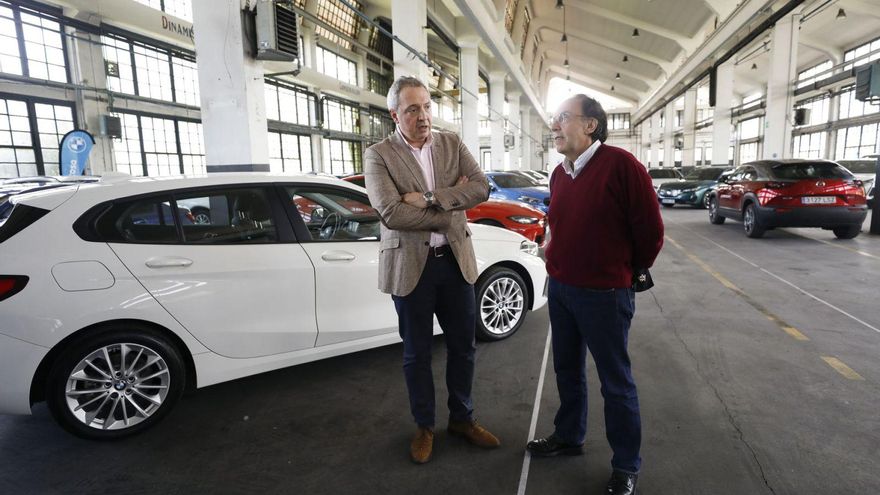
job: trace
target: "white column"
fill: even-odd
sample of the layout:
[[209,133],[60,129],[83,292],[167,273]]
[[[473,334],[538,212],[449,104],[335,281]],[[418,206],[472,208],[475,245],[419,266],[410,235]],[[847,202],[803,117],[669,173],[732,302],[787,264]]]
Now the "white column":
[[664,119],[665,125],[663,131],[664,155],[664,161],[663,166],[669,168],[674,166],[674,148],[675,110],[675,105],[674,101],[670,101],[664,108],[665,115]]
[[201,27],[195,33],[198,72],[200,84],[201,111],[208,172],[269,170],[267,128],[263,74],[263,64],[253,59],[249,42],[243,39],[239,2],[218,2],[210,0],[194,0],[193,5],[194,24]]
[[695,165],[695,150],[696,132],[695,128],[697,105],[696,106],[697,93],[697,89],[693,88],[686,91],[684,97],[683,128],[683,138],[682,161],[682,166],[691,166]]
[[[90,153],[85,175],[101,175],[106,172],[115,170],[115,161],[112,137],[100,135],[100,117],[110,112],[106,99],[97,97],[95,93],[90,92],[76,96],[80,103],[79,128],[88,131],[95,139],[95,143]],[[94,67],[103,67],[103,54],[99,36],[81,30],[76,32],[76,36],[67,37],[69,53],[76,62],[71,65],[74,71],[73,83],[103,89],[107,87],[107,80],[104,70],[83,70]],[[52,163],[44,163],[46,175],[60,175],[60,162],[56,160]],[[73,31],[71,27],[68,32]]]
[[313,26],[303,24],[301,33],[302,37],[303,49],[302,61],[304,66],[317,71],[316,58],[316,41],[315,30]]
[[732,101],[734,96],[733,91],[734,63],[729,61],[717,67],[716,88],[716,93],[713,121],[713,130],[712,165],[727,165],[729,161],[728,151],[731,141],[731,117],[730,113]]
[[[427,34],[424,28],[427,24],[427,13],[425,0],[391,0],[393,34],[405,43],[420,53],[427,56]],[[394,75],[395,79],[404,76],[415,76],[427,84],[428,78],[428,69],[426,65],[400,44],[393,42]]]
[[[649,167],[651,158],[650,153],[653,148],[651,140],[650,118],[649,118],[642,121],[640,125],[641,137],[641,153],[638,157],[646,167]],[[651,164],[651,168],[657,164]]]
[[510,132],[514,137],[514,146],[509,152],[509,159],[508,168],[514,170],[518,170],[522,168],[520,159],[522,140],[522,134],[519,128],[521,123],[520,106],[520,102],[521,92],[517,91],[512,91],[508,93],[508,118],[511,124],[510,128]]
[[489,73],[489,99],[491,130],[491,163],[490,168],[493,170],[504,170],[504,156],[505,152],[504,143],[504,119],[503,112],[504,102],[505,82],[506,72],[494,71]]
[[533,164],[533,143],[530,137],[532,125],[531,124],[531,108],[528,103],[520,108],[520,126],[522,130],[520,134],[521,139],[520,154],[520,166],[522,169],[529,170],[533,169],[532,162]]
[[479,118],[478,107],[479,77],[478,36],[459,40],[460,52],[461,116],[461,130],[462,140],[473,156],[479,161],[480,148],[479,143]]
[[653,168],[659,167],[659,160],[660,138],[662,135],[663,130],[660,125],[660,112],[658,111],[651,116],[651,127],[650,131],[651,137],[650,141],[651,145],[650,158],[650,167]]
[[795,81],[800,20],[800,14],[794,14],[778,21],[773,29],[771,45],[769,71],[767,90],[767,105],[763,146],[763,157],[770,159],[775,158],[790,158],[791,152],[793,99],[791,81]]

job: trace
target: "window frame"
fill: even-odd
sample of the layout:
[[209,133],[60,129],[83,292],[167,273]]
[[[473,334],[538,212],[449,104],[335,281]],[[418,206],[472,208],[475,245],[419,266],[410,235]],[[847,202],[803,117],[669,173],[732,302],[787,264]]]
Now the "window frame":
[[[358,243],[371,242],[378,243],[381,239],[381,235],[375,239],[358,240],[346,239],[314,239],[311,234],[306,223],[289,197],[287,193],[288,188],[309,188],[311,192],[323,193],[350,197],[367,205],[371,205],[368,196],[362,192],[346,188],[316,183],[278,183],[277,188],[279,196],[282,200],[282,205],[293,227],[294,232],[299,243],[331,243],[354,242]],[[381,216],[376,212],[377,217],[381,223]]]
[[[197,155],[190,153],[183,153],[181,149],[180,128],[179,122],[187,122],[191,123],[202,124],[201,120],[191,118],[169,115],[157,114],[148,112],[110,107],[109,112],[116,115],[132,115],[137,118],[138,126],[138,141],[140,145],[140,153],[143,177],[159,177],[165,175],[149,175],[148,170],[147,151],[145,151],[142,118],[149,118],[169,120],[174,122],[176,153],[178,159],[178,174],[170,174],[173,175],[185,175],[184,166],[184,155],[189,156],[207,156],[205,155]],[[118,171],[118,166],[114,157],[114,165]],[[204,143],[204,130],[203,132],[203,145]]]
[[[41,141],[36,112],[36,104],[44,104],[58,106],[65,106],[71,109],[73,129],[79,128],[78,116],[75,102],[39,97],[0,92],[0,99],[22,101],[25,103],[27,109],[29,125],[29,130],[31,137],[31,148],[34,152],[37,171],[37,175],[46,175],[44,155],[44,147]],[[23,146],[15,146],[14,144],[9,146],[3,146],[3,148],[27,148]],[[60,154],[60,140],[58,144]],[[59,175],[60,173],[60,162],[59,164]],[[16,159],[16,166],[18,162]]]

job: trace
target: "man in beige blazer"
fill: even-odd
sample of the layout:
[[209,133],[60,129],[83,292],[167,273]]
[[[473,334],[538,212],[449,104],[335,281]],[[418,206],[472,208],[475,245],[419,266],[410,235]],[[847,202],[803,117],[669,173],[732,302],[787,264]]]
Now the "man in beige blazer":
[[388,108],[397,128],[391,136],[367,149],[365,155],[365,180],[371,202],[382,218],[379,264],[379,290],[391,294],[399,317],[399,331],[404,344],[404,371],[412,413],[418,428],[410,446],[411,460],[420,464],[430,460],[433,444],[435,417],[435,405],[431,358],[433,319],[435,313],[443,331],[447,348],[448,432],[484,448],[498,447],[501,442],[474,420],[471,393],[474,369],[476,305],[473,286],[478,274],[470,233],[464,211],[488,199],[488,181],[459,137],[453,133],[431,132],[431,96],[421,80],[402,76],[394,82],[388,93]]

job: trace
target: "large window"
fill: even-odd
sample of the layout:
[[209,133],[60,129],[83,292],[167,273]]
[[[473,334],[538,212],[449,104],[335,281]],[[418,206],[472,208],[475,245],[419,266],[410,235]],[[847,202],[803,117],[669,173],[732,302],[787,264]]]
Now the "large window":
[[839,118],[843,119],[876,113],[880,110],[880,106],[875,105],[855,99],[855,94],[854,87],[849,87],[842,92],[840,96],[840,103]]
[[615,130],[630,129],[630,113],[613,113],[608,115],[608,130]]
[[270,172],[309,172],[313,170],[311,155],[311,138],[307,135],[303,135],[269,131],[268,136]]
[[523,17],[523,31],[521,37],[520,48],[521,56],[520,54],[521,59],[524,57],[526,42],[528,35],[528,31],[531,19],[531,16],[528,8],[524,8]]
[[[357,39],[359,34],[360,24],[357,16],[353,11],[337,0],[313,0],[319,2],[317,8],[316,14],[318,18],[353,39]],[[316,28],[317,35],[349,50],[352,48],[352,43],[334,33],[323,26],[319,25]],[[350,0],[350,3],[359,11],[363,11],[362,4],[356,0]]]
[[165,12],[176,17],[192,22],[192,0],[135,0],[137,2]]
[[518,0],[506,0],[505,11],[505,27],[508,33],[508,34],[512,34],[513,26],[517,8],[518,4]]
[[358,106],[334,99],[326,97],[322,99],[324,123],[324,128],[331,130],[350,133],[360,133],[360,111]]
[[796,103],[796,108],[806,108],[809,112],[809,118],[803,125],[816,125],[828,122],[829,120],[829,112],[830,98],[826,96],[826,97],[819,98]]
[[368,115],[369,128],[367,133],[373,141],[378,141],[387,137],[395,131],[395,124],[389,115],[388,112],[377,108],[369,108]]
[[202,126],[197,122],[154,116],[120,113],[123,125],[123,136],[113,142],[117,171],[128,173],[134,176],[161,176],[185,174],[202,174],[206,172]]
[[844,52],[844,61],[849,62],[854,61],[854,64],[848,64],[844,66],[844,70],[850,70],[854,65],[858,66],[866,64],[871,61],[880,59],[880,38],[879,38]]
[[129,40],[116,35],[103,35],[102,39],[108,87],[111,91],[136,95],[159,100],[171,101],[199,107],[200,102],[198,76],[195,60],[192,55],[152,46]]
[[24,100],[4,97],[0,102],[0,177],[9,177],[43,175],[60,175],[60,170],[58,149],[61,137],[75,127],[72,104],[35,100]]
[[370,91],[382,96],[386,96],[390,88],[392,82],[391,77],[369,69],[367,71],[367,89]]
[[740,131],[739,140],[747,140],[761,137],[761,132],[763,125],[763,117],[756,117],[739,123]]
[[[59,82],[69,82],[66,65],[66,57],[62,40],[62,28],[58,19],[50,15],[5,2],[0,2],[0,72]],[[20,31],[16,26],[20,26]]]
[[334,175],[345,175],[363,172],[362,166],[361,143],[357,141],[353,141],[325,138],[323,141],[323,152],[325,164],[324,170],[329,172]]
[[857,159],[876,152],[876,145],[878,138],[878,123],[860,126],[856,126],[840,129],[837,132],[835,159]]
[[824,152],[826,141],[826,132],[817,132],[815,133],[803,134],[793,137],[792,156],[795,158],[822,158]]
[[267,119],[305,126],[314,126],[316,122],[316,99],[315,95],[300,87],[267,80],[264,86],[265,92]]
[[355,86],[358,84],[356,63],[352,61],[320,46],[316,46],[316,63],[318,72],[335,78],[341,81]]
[[758,154],[759,142],[752,142],[750,143],[742,144],[739,148],[739,163],[741,164],[750,162],[754,161],[758,159]]
[[797,82],[796,87],[799,88],[813,84],[815,81],[829,77],[831,74],[830,70],[834,64],[829,60],[829,61],[824,62],[800,72],[797,77]]

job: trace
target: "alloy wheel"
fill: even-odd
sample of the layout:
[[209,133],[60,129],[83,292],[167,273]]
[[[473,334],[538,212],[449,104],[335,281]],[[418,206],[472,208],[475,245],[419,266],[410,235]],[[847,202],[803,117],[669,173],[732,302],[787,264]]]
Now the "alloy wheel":
[[480,317],[483,324],[488,331],[496,335],[502,335],[514,330],[525,312],[525,300],[523,289],[517,281],[509,277],[501,277],[491,282],[480,301]]

